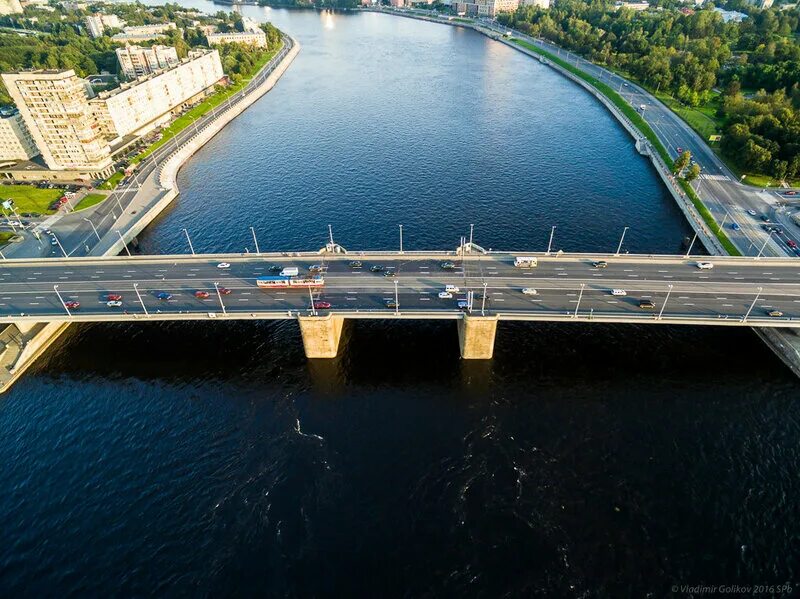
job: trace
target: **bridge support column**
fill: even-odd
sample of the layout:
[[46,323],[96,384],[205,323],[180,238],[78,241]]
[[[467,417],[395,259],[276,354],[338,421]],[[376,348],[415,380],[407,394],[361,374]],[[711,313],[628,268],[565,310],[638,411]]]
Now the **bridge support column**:
[[336,317],[330,314],[326,316],[297,316],[300,327],[306,358],[332,358],[336,357],[344,321],[344,317]]
[[461,355],[462,359],[491,359],[493,356],[494,344],[498,319],[497,316],[472,316],[465,314],[463,319],[458,321],[458,330]]

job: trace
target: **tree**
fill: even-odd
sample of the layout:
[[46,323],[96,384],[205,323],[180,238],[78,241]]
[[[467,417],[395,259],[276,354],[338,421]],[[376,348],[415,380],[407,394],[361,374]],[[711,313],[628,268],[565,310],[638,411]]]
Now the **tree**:
[[693,164],[689,169],[686,174],[684,178],[688,183],[698,178],[700,174],[701,170],[700,166],[697,164]]
[[783,181],[786,176],[788,167],[788,161],[774,159],[771,164],[771,172],[774,178],[779,181]]
[[686,150],[676,158],[673,164],[672,171],[676,174],[680,173],[689,163],[691,157],[691,153],[687,150]]

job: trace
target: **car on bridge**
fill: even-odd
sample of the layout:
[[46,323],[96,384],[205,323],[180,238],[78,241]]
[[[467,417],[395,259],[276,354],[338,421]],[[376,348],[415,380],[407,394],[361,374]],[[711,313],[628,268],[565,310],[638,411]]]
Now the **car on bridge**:
[[318,273],[323,271],[323,266],[319,264],[314,264],[308,267],[308,271],[312,273]]
[[383,276],[388,278],[392,278],[397,277],[397,272],[393,270],[386,270]]
[[458,286],[450,284],[445,285],[445,291],[448,292],[452,293],[456,293],[460,292],[460,288]]
[[194,296],[199,299],[208,299],[210,295],[211,294],[207,291],[201,290],[199,290],[195,291]]
[[217,265],[218,270],[219,269],[226,269],[230,268],[230,264],[226,262],[222,262]]
[[225,287],[220,286],[217,288],[220,295],[230,295],[232,292],[232,290]]
[[456,265],[451,261],[444,261],[440,263],[440,268],[444,269],[445,270],[451,270],[455,269]]
[[381,265],[372,265],[369,270],[374,273],[384,272],[385,268],[385,267]]
[[168,300],[172,299],[173,295],[168,292],[158,292],[156,295],[157,299],[164,301],[168,301]]
[[123,299],[123,295],[110,293],[106,295],[106,300],[109,301],[120,301]]
[[386,301],[384,303],[386,308],[397,309],[398,305],[396,301],[392,299],[388,300],[384,300]]
[[655,308],[655,304],[653,301],[649,300],[640,300],[639,304],[639,308],[642,309],[653,309]]
[[111,300],[106,302],[107,307],[120,307],[123,305],[122,301],[116,300]]
[[787,240],[787,246],[792,249],[797,249],[798,247],[798,243],[793,240],[789,239],[791,240]]
[[534,288],[526,287],[521,290],[522,293],[526,295],[538,295],[538,291]]
[[701,261],[696,263],[696,267],[699,269],[704,270],[709,270],[714,268],[714,264],[710,262],[705,262]]
[[750,215],[754,217],[757,216],[757,212],[756,211],[752,209],[748,209],[747,212]]
[[594,268],[605,268],[609,265],[608,264],[605,260],[601,260],[597,261],[594,261],[592,264]]
[[331,303],[326,301],[318,300],[313,302],[313,305],[315,309],[330,309],[331,307]]
[[69,300],[64,302],[64,306],[68,309],[79,309],[81,305],[79,301],[71,300]]
[[443,291],[438,293],[438,298],[441,299],[452,299],[453,297],[452,293],[451,293],[447,291]]
[[771,317],[781,317],[783,316],[783,312],[775,309],[776,310],[771,310],[767,312],[767,315]]
[[357,260],[352,260],[354,261],[349,262],[348,266],[351,268],[360,268],[364,265],[361,261]]
[[283,267],[279,265],[273,265],[268,268],[269,272],[281,272],[283,269]]
[[737,231],[739,231],[741,228],[739,224],[734,222],[734,223],[731,224],[731,229]]
[[612,289],[611,294],[613,296],[627,296],[627,292],[625,290],[621,289]]

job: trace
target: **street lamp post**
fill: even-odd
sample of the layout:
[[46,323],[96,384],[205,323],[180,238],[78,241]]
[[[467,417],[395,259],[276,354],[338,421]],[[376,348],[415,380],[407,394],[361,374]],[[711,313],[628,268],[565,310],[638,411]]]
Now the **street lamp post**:
[[481,310],[481,316],[485,315],[485,305],[487,293],[487,282],[484,281],[483,286],[483,292]]
[[756,260],[760,259],[760,258],[768,243],[774,231],[773,229],[772,231],[770,231],[764,243],[760,249],[755,259]]
[[549,256],[551,252],[552,242],[553,242],[554,234],[556,227],[557,226],[552,226],[546,254],[547,255]]
[[399,313],[399,302],[398,285],[398,281],[396,280],[394,281],[395,291],[395,314],[398,315]]
[[185,234],[192,256],[196,255],[187,229],[183,228],[182,230]]
[[142,297],[138,289],[138,283],[133,283],[133,287],[143,309],[145,316],[149,316],[149,314],[145,305]]
[[250,230],[251,230],[254,241],[256,251],[257,255],[260,255],[260,251],[255,231],[253,227],[251,225]]
[[746,321],[754,307],[755,307],[756,302],[757,302],[762,291],[762,287],[758,287],[757,289],[757,293],[752,303],[744,316],[742,320],[743,324]]
[[663,313],[670,296],[673,286],[674,285],[670,284],[668,286],[668,291],[664,301],[658,315],[658,320],[661,320]]
[[311,287],[307,287],[308,291],[310,300],[310,306],[312,315],[314,316],[318,315],[317,314],[312,291]]
[[685,255],[685,258],[689,258],[691,250],[698,236],[698,233],[696,232],[689,246]]
[[474,224],[470,224],[470,228],[469,247],[470,251],[471,251],[473,243]]
[[85,222],[89,223],[96,236],[99,242],[101,238],[96,228],[90,219],[86,218],[82,218]]
[[399,226],[399,238],[400,246],[399,253],[401,254],[405,253],[403,251],[403,226],[401,223]]
[[219,283],[215,281],[214,284],[216,292],[217,293],[221,308],[223,312],[223,316],[227,314],[226,310],[219,288]]
[[68,316],[72,317],[71,311],[70,311],[61,295],[58,290],[58,286],[57,284],[53,286],[56,294],[63,307],[66,311]]
[[126,252],[129,257],[131,256],[130,250],[129,250],[127,245],[119,230],[114,231],[117,233],[121,241]]
[[622,246],[624,239],[626,233],[629,228],[628,226],[625,226],[622,233],[615,256],[619,256]]
[[584,291],[585,283],[581,283],[581,286],[578,299],[575,310],[574,315],[577,319],[579,307],[581,302],[583,291]]

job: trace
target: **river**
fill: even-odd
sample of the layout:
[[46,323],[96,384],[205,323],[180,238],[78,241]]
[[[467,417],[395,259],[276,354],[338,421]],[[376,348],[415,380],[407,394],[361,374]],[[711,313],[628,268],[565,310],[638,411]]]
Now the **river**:
[[[337,360],[309,364],[293,322],[75,326],[0,402],[0,531],[0,590],[4,596],[41,595],[508,596],[661,596],[674,585],[783,583],[797,574],[800,497],[800,384],[750,331],[698,328],[501,323],[494,360],[485,364],[460,361],[455,324],[366,322],[350,325]],[[143,253],[187,252],[181,229],[187,228],[197,251],[252,251],[251,225],[263,251],[322,247],[331,224],[337,242],[350,249],[396,249],[402,223],[405,249],[453,248],[474,222],[476,242],[490,248],[543,250],[555,224],[555,249],[611,251],[628,225],[623,251],[676,252],[689,229],[647,161],[636,154],[630,137],[592,97],[543,65],[472,31],[375,14],[338,14],[245,7],[245,15],[270,20],[299,39],[304,49],[277,86],[200,151],[179,174],[180,198],[140,238]],[[222,8],[200,0],[188,4],[213,12]]]

